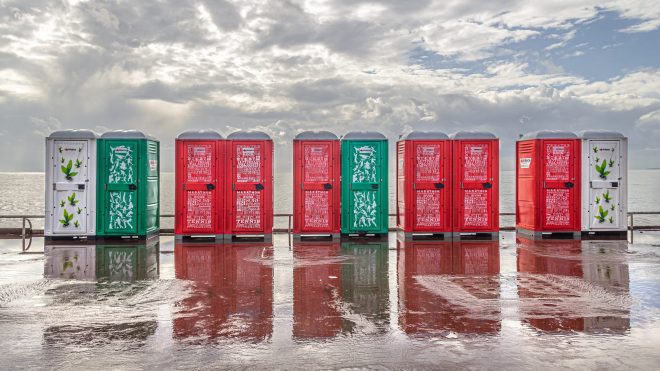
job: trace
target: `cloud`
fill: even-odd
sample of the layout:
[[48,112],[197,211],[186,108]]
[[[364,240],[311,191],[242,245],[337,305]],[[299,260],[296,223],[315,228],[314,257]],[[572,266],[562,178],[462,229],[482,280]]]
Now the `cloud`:
[[[136,128],[148,131],[169,144],[178,133],[188,128],[214,128],[226,134],[237,129],[259,128],[275,138],[279,171],[289,171],[290,139],[299,131],[309,129],[331,129],[339,134],[358,129],[380,130],[394,140],[401,132],[416,129],[452,131],[466,128],[492,130],[502,137],[503,158],[510,157],[517,133],[545,128],[579,129],[597,127],[626,131],[632,140],[652,149],[660,138],[655,119],[660,106],[660,67],[657,63],[614,72],[615,78],[594,81],[568,72],[564,64],[589,56],[590,49],[574,50],[567,44],[604,11],[614,12],[642,30],[650,30],[659,16],[656,8],[646,2],[582,1],[573,2],[481,1],[351,1],[347,0],[253,1],[164,0],[158,3],[114,1],[75,3],[27,0],[1,3],[0,15],[0,127],[13,135],[16,146],[0,146],[0,156],[20,159],[2,165],[1,171],[40,169],[43,135],[57,128]],[[585,53],[581,58],[554,59],[550,56],[577,52]],[[623,44],[631,31],[612,30]],[[413,50],[421,50],[425,61],[410,61]],[[658,160],[648,156],[644,164],[657,164]]]

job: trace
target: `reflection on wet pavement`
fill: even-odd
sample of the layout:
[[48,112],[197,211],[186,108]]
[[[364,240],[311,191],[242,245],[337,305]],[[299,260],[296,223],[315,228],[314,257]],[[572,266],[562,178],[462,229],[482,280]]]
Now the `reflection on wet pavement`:
[[610,241],[530,240],[507,233],[501,241],[404,241],[390,235],[390,241],[294,241],[293,247],[286,246],[286,237],[271,242],[228,243],[176,241],[166,238],[131,243],[45,244],[44,255],[19,255],[0,243],[0,300],[1,364],[16,368],[125,368],[142,367],[219,368],[251,366],[261,368],[335,368],[340,366],[410,368],[520,368],[541,367],[551,362],[557,367],[580,368],[615,367],[624,368],[651,368],[659,362],[657,333],[660,328],[660,255],[649,245]]
[[628,266],[625,259],[628,244],[624,241],[584,241],[550,240],[536,241],[518,237],[517,265],[519,274],[517,278],[522,320],[535,328],[546,331],[623,331],[629,328],[629,310],[631,303],[629,295],[629,279]]
[[263,243],[231,244],[177,243],[175,247],[175,270],[176,278],[193,282],[190,295],[174,304],[178,310],[174,313],[173,330],[175,339],[201,343],[219,338],[251,338],[256,341],[268,339],[272,335],[273,273],[272,261],[273,255],[272,245]]

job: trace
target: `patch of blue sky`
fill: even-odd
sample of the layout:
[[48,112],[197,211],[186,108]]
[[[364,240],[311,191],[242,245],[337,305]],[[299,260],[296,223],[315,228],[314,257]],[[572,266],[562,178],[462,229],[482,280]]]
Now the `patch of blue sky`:
[[490,51],[493,55],[486,59],[474,61],[462,61],[454,56],[445,56],[439,53],[425,49],[420,45],[410,51],[409,58],[411,64],[417,64],[429,69],[460,69],[468,73],[487,73],[486,69],[490,65],[509,62],[526,63],[528,73],[546,74],[563,73],[581,77],[589,81],[599,81],[611,79],[637,70],[660,68],[660,48],[658,44],[660,37],[660,30],[630,33],[622,31],[644,21],[621,18],[617,12],[602,11],[593,19],[578,23],[569,28],[555,29],[537,29],[541,34],[519,42],[503,44]]

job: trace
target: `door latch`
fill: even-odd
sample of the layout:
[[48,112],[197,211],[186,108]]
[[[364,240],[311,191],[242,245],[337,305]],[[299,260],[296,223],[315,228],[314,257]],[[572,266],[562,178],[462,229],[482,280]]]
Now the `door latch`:
[[256,184],[255,186],[256,190],[260,191],[264,189],[264,186],[263,185],[259,183],[260,184]]
[[78,186],[78,190],[85,190],[85,184],[79,184]]
[[434,185],[436,189],[442,189],[444,188],[444,184],[442,183],[435,183]]
[[215,185],[210,183],[206,185],[207,190],[210,191],[211,191],[215,189]]
[[328,183],[325,183],[323,186],[325,190],[331,190],[333,188],[332,184]]
[[130,191],[134,191],[137,190],[137,185],[133,184],[129,184],[128,187]]
[[617,182],[611,182],[611,187],[616,188],[620,185],[618,185],[619,183]]
[[569,189],[574,187],[574,183],[570,182],[566,182],[564,183],[565,187],[565,188],[569,188]]
[[492,183],[488,182],[486,182],[482,184],[484,189],[491,189],[492,187]]
[[379,185],[377,184],[372,184],[371,187],[373,189],[378,189],[379,187]]

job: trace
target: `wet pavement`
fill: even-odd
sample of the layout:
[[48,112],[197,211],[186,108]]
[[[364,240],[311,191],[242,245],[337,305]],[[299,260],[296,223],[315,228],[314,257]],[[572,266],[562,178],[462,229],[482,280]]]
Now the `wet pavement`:
[[92,245],[48,244],[36,239],[28,254],[20,254],[20,240],[0,240],[0,363],[3,368],[117,368],[122,369],[185,368],[269,368],[292,369],[358,367],[383,368],[437,368],[514,369],[546,367],[576,369],[593,368],[656,369],[660,361],[660,234],[644,233],[635,236],[635,244],[619,241],[528,240],[505,232],[499,241],[440,242],[436,241],[398,241],[393,233],[387,242],[370,241],[334,242],[304,241],[289,247],[286,235],[277,235],[273,243],[244,243],[176,242],[169,236],[136,244],[100,243]]

